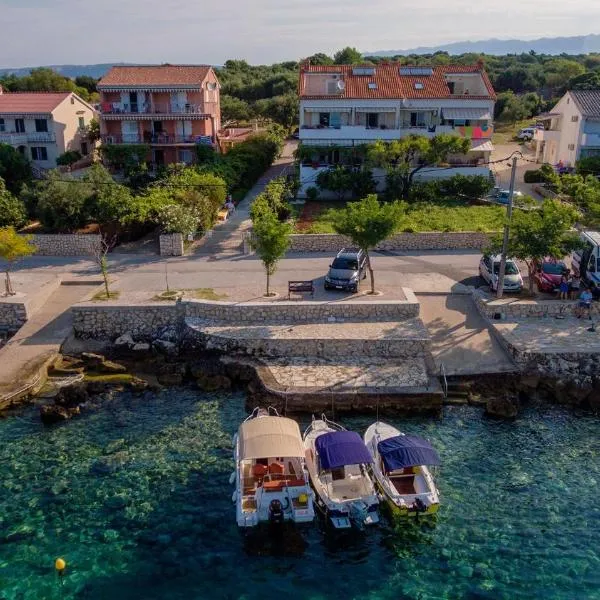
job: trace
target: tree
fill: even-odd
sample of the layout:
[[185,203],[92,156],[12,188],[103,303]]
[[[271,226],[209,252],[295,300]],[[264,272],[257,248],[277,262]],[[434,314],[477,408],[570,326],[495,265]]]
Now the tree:
[[363,61],[362,55],[356,48],[348,46],[341,50],[335,53],[333,59],[335,64],[345,64],[350,65],[355,64],[359,64]]
[[0,177],[2,177],[8,190],[15,195],[19,194],[23,185],[31,182],[32,176],[31,165],[24,155],[19,152],[11,146],[7,144],[0,143]]
[[158,219],[164,233],[179,233],[186,236],[197,231],[200,218],[199,213],[197,209],[182,205],[172,204],[163,207],[159,212]]
[[289,236],[291,232],[291,225],[286,222],[281,222],[275,213],[269,209],[267,204],[267,207],[256,211],[252,219],[253,224],[252,235],[250,239],[250,244],[260,258],[264,266],[266,274],[266,296],[271,296],[270,287],[270,278],[275,272],[278,261],[284,256],[289,246]]
[[600,90],[600,71],[595,71],[576,76],[570,79],[566,87],[569,90]]
[[86,223],[88,215],[88,199],[90,195],[90,187],[79,180],[66,179],[57,171],[51,171],[44,182],[40,182],[36,188],[37,196],[37,216],[45,227],[56,232],[71,232],[81,227]]
[[98,80],[88,75],[81,75],[76,77],[74,81],[76,86],[80,88],[85,88],[88,92],[90,94],[97,92],[97,84]]
[[374,273],[371,263],[369,251],[379,243],[388,238],[396,229],[404,213],[405,205],[397,202],[389,203],[380,203],[374,193],[359,202],[351,203],[345,208],[339,211],[333,226],[337,233],[348,237],[355,244],[364,251],[367,259],[367,266],[370,274],[371,286],[371,294],[375,294],[375,286]]
[[349,170],[341,165],[337,165],[321,172],[317,175],[316,182],[317,186],[322,190],[328,190],[334,192],[337,196],[338,201],[342,201],[346,193],[351,190],[353,182],[351,174]]
[[230,121],[249,121],[253,116],[253,112],[249,104],[245,100],[224,94],[220,99],[222,120],[225,122]]
[[470,140],[447,134],[442,134],[429,139],[423,136],[412,135],[388,143],[380,140],[371,145],[367,152],[368,163],[372,166],[384,168],[387,173],[387,189],[389,196],[397,198],[408,198],[416,174],[426,167],[430,167],[447,160],[448,156],[454,154],[466,154],[470,148]]
[[89,142],[94,143],[100,139],[100,129],[99,120],[95,119],[91,119],[87,127],[86,135]]
[[23,236],[18,234],[13,227],[0,228],[0,257],[6,261],[5,274],[5,293],[7,296],[15,294],[10,277],[10,272],[14,264],[19,259],[31,255],[36,251],[36,247],[30,242],[32,236]]
[[17,198],[7,190],[3,180],[0,176],[0,227],[12,226],[18,228],[25,224],[27,217],[27,213],[24,202],[21,199]]
[[[546,257],[561,259],[581,245],[579,235],[571,230],[578,217],[578,212],[571,207],[556,200],[545,200],[539,210],[518,210],[513,213],[510,229],[508,249],[508,255],[523,261],[527,264],[529,279],[529,291],[533,294],[534,284],[534,277],[536,266]],[[502,236],[498,236],[492,243],[492,251],[496,253],[500,252],[502,248]]]
[[312,65],[328,66],[334,64],[334,60],[328,55],[324,53],[316,53],[304,59]]

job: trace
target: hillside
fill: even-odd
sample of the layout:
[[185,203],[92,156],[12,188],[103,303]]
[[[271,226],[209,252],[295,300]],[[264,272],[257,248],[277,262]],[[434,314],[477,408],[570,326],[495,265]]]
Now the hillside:
[[389,50],[370,52],[365,52],[364,56],[388,56],[418,54],[430,54],[441,51],[454,55],[468,53],[484,53],[490,55],[499,55],[527,53],[532,50],[539,54],[545,54],[558,55],[563,53],[571,55],[585,54],[595,52],[600,52],[600,34],[592,34],[583,36],[544,38],[532,40],[508,40],[492,39],[476,41],[469,41],[455,42],[438,46],[426,47],[420,47],[402,50]]
[[[104,75],[112,66],[129,64],[131,63],[103,63],[105,64],[81,65],[48,65],[48,67],[68,78],[74,78],[78,76],[89,76],[98,79]],[[27,76],[34,67],[23,67],[21,68],[12,68],[0,69],[0,77],[7,75],[13,74],[19,77]]]

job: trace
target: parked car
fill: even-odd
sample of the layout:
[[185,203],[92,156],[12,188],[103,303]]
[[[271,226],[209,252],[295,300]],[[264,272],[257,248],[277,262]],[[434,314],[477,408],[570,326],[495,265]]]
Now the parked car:
[[600,232],[596,231],[580,231],[581,247],[574,251],[571,257],[571,265],[574,273],[579,275],[584,283],[589,287],[595,299],[600,298]]
[[[510,195],[510,190],[503,189],[499,189],[495,195],[497,202],[503,204],[508,204]],[[516,190],[513,193],[513,202],[518,199],[523,197],[525,195],[521,192]]]
[[[480,275],[489,285],[491,290],[495,292],[497,289],[501,258],[501,255],[485,255],[480,259],[479,270]],[[506,261],[504,282],[503,289],[506,292],[521,292],[523,288],[523,280],[516,262],[512,259],[508,258]]]
[[366,278],[366,257],[364,253],[361,249],[351,248],[343,248],[338,252],[329,269],[324,281],[324,286],[326,290],[333,289],[347,290],[353,292],[357,292],[360,284],[360,280]]
[[537,265],[534,277],[535,282],[539,291],[551,293],[557,290],[560,284],[563,274],[567,271],[567,267],[563,261],[555,260],[551,258],[545,258],[542,263]]
[[525,128],[522,128],[516,136],[519,140],[528,141],[532,140],[537,129],[536,127],[529,127]]

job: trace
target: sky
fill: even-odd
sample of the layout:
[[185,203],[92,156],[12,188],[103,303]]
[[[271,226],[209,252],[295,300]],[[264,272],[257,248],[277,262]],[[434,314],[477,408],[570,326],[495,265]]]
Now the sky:
[[253,64],[296,60],[319,51],[331,53],[350,44],[363,51],[402,49],[459,41],[497,38],[528,39],[598,33],[591,28],[600,24],[600,2],[596,0],[424,0],[420,3],[413,0],[37,0],[0,0],[0,67],[16,67],[52,64],[88,64],[109,62],[172,63],[205,63],[219,65],[229,58],[244,59]]

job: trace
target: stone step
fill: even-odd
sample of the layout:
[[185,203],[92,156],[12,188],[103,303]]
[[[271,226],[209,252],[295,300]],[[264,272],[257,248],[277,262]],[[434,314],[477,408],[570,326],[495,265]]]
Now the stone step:
[[362,358],[366,357],[403,358],[422,356],[429,353],[430,341],[429,334],[419,318],[391,322],[325,323],[254,325],[233,325],[229,323],[188,318],[186,320],[187,332],[186,339],[191,340],[208,349],[221,351],[225,353],[243,353],[254,356],[279,357],[300,356],[318,358]]

